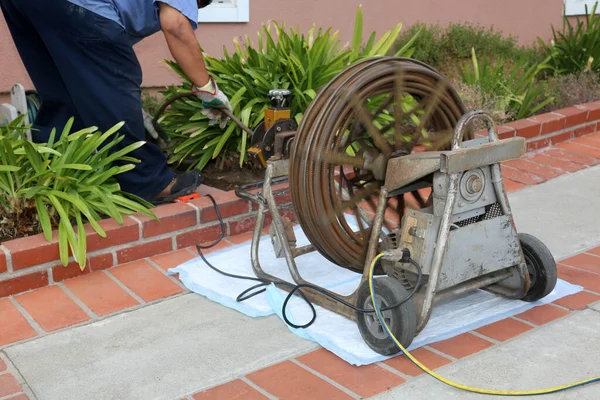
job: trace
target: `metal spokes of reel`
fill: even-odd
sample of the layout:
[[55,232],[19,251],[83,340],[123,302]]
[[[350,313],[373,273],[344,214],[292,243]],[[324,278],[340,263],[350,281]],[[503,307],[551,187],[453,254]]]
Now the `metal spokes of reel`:
[[[441,150],[449,148],[453,129],[466,110],[458,95],[445,78],[425,64],[405,58],[385,57],[366,60],[351,66],[334,78],[315,98],[306,112],[293,144],[289,175],[292,202],[298,219],[309,240],[323,256],[340,266],[362,272],[380,187],[384,184],[387,162],[391,157],[399,157],[417,151]],[[399,224],[406,207],[412,203],[414,207],[424,207],[427,201],[416,190],[388,199],[385,228],[392,229],[394,224]]]

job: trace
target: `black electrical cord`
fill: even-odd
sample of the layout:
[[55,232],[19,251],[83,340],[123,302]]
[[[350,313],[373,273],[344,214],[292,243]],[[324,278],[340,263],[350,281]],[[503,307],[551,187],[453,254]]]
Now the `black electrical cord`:
[[[309,301],[301,290],[302,288],[306,288],[314,290],[352,309],[357,312],[366,314],[371,313],[376,313],[375,309],[362,309],[328,292],[322,288],[311,284],[293,284],[283,281],[268,281],[253,277],[244,276],[228,273],[220,270],[211,264],[205,257],[201,250],[213,248],[224,238],[225,226],[217,204],[211,195],[207,195],[212,202],[218,219],[221,226],[221,232],[219,237],[213,244],[201,246],[197,244],[196,247],[199,254],[203,261],[213,270],[225,276],[237,279],[260,282],[260,283],[245,290],[236,299],[237,302],[242,302],[266,291],[266,286],[273,284],[287,287],[292,289],[288,294],[282,306],[282,315],[285,322],[290,326],[294,328],[307,328],[313,324],[316,319],[316,311],[313,304]],[[310,321],[303,325],[298,325],[291,322],[287,317],[286,310],[288,302],[297,291],[311,309],[313,315]],[[422,270],[418,263],[411,258],[408,250],[403,250],[403,255],[400,261],[406,263],[410,263],[417,269],[418,273],[417,281],[413,289],[407,296],[396,304],[389,306],[380,310],[381,312],[397,308],[412,298],[419,288],[422,280]],[[261,290],[254,292],[253,291],[261,288]]]

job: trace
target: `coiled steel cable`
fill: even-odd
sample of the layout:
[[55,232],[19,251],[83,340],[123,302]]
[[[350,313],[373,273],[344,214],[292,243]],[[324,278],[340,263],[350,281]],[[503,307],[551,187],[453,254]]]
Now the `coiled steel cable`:
[[[333,220],[327,217],[339,213],[342,198],[337,188],[336,171],[339,167],[326,161],[324,155],[339,153],[343,145],[343,136],[338,132],[345,132],[355,114],[351,104],[352,96],[362,100],[384,93],[393,93],[396,75],[401,67],[403,81],[402,92],[420,101],[431,99],[441,83],[446,85],[431,116],[433,131],[450,133],[467,110],[458,95],[444,77],[425,64],[410,59],[394,57],[368,59],[351,66],[337,76],[320,91],[307,110],[294,141],[290,163],[289,179],[293,206],[299,221],[309,240],[323,256],[340,266],[357,271],[363,271],[369,235],[354,232],[345,215],[337,215]],[[382,185],[384,181],[380,180],[370,184]],[[373,195],[377,196],[379,190],[374,190]]]

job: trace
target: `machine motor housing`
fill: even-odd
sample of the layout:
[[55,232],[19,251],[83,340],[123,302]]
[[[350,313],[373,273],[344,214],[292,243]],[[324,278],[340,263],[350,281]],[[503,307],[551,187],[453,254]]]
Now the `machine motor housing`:
[[[485,167],[463,172],[460,181],[457,199],[453,214],[447,249],[444,256],[437,290],[443,290],[475,278],[518,265],[521,261],[521,249],[517,234],[510,215],[503,215],[494,190],[490,167]],[[412,259],[420,265],[425,282],[430,271],[448,191],[448,175],[439,171],[434,173],[432,195],[434,205],[420,210],[408,210],[402,220],[400,231],[396,232],[396,239],[394,244],[399,256],[403,249],[409,249]],[[391,276],[402,277],[405,285],[410,286],[416,281],[417,270],[413,265],[395,262]]]

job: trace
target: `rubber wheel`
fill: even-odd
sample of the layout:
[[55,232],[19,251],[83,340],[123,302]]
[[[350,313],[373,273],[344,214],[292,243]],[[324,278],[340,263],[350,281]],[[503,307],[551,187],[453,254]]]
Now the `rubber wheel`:
[[[357,324],[362,337],[370,348],[379,354],[387,356],[399,353],[400,349],[395,344],[387,335],[378,318],[376,313],[364,313],[356,312]],[[416,334],[416,328],[417,320],[415,310],[411,299],[395,309],[383,311],[382,314],[390,331],[406,349],[411,343]],[[393,305],[407,298],[409,293],[399,281],[386,276],[374,279],[374,290],[380,309]],[[360,287],[357,294],[357,307],[364,309],[373,309],[369,286],[369,282],[365,281]]]
[[557,280],[557,269],[555,260],[548,248],[537,238],[528,234],[519,234],[518,236],[524,255],[531,282],[530,288],[528,292],[522,300],[529,302],[533,302],[544,298],[554,290]]

